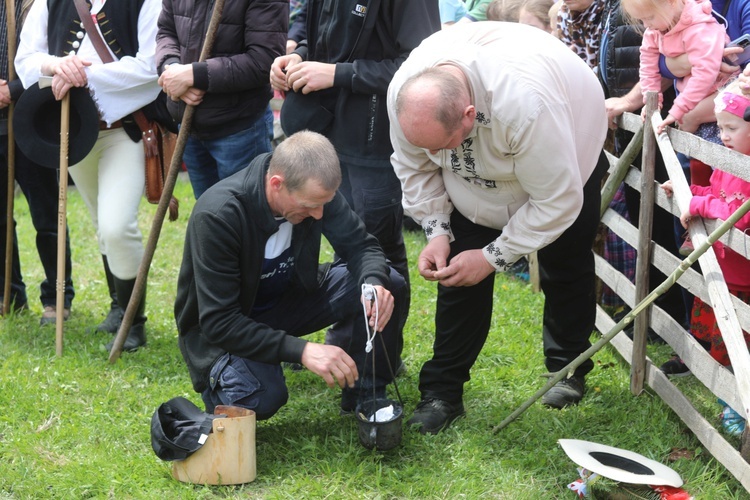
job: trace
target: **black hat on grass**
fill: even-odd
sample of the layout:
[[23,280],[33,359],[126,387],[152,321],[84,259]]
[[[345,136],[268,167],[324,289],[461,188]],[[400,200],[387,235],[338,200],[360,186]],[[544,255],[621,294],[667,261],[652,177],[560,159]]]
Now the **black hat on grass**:
[[160,459],[168,461],[183,460],[199,449],[205,442],[212,430],[212,423],[215,418],[224,418],[226,415],[214,415],[203,412],[193,403],[182,397],[176,397],[159,406],[152,416],[151,425],[151,442],[153,450]]

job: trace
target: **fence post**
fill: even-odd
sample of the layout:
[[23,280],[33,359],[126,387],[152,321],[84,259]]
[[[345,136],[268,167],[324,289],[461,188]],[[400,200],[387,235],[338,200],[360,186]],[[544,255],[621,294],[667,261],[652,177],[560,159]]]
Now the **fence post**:
[[[651,242],[654,206],[654,180],[656,144],[652,122],[648,119],[644,121],[643,142],[643,151],[641,165],[641,185],[640,208],[638,227],[639,234],[638,239],[636,270],[636,291],[635,302],[639,304],[649,293],[649,270],[651,263]],[[650,322],[650,307],[635,318],[631,370],[630,390],[636,396],[643,391],[646,375],[646,350],[647,334]],[[646,112],[647,117],[659,112],[658,103],[658,95],[655,91],[647,93]]]

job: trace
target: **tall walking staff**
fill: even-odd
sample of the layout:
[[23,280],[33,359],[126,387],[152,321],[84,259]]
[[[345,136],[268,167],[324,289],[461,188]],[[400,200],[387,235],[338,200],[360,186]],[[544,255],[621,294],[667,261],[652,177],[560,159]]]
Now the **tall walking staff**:
[[[2,305],[4,313],[8,313],[10,309],[12,270],[13,260],[14,226],[15,161],[15,142],[12,123],[14,106],[12,102],[8,105],[8,119],[7,130],[8,134],[7,165],[8,170],[7,177],[6,237],[3,301]],[[15,69],[13,63],[16,50],[16,23],[15,0],[5,0],[6,5],[7,43],[8,70],[7,81],[15,80]]]
[[66,244],[66,236],[67,232],[66,225],[67,197],[68,171],[68,157],[69,135],[70,95],[68,91],[63,98],[61,104],[60,151],[59,185],[58,208],[57,266],[56,295],[56,334],[56,356],[62,356],[63,346],[63,334],[64,314],[60,313],[64,310],[64,300]]
[[[160,199],[152,225],[131,296],[109,356],[109,362],[114,364],[120,356],[122,348],[135,316],[139,304],[142,298],[149,269],[151,264],[165,216],[174,190],[189,132],[191,127],[194,110],[193,106],[187,105],[181,123],[173,155]],[[215,0],[201,53],[198,62],[206,61],[211,51],[224,5],[224,0]]]

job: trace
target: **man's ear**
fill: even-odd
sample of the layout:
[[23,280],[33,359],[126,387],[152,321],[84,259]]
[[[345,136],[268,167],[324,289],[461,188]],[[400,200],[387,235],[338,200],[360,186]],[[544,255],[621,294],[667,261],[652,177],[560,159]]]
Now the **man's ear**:
[[270,175],[267,181],[268,186],[275,191],[279,191],[283,187],[284,179],[282,175],[278,174],[273,174],[275,175]]
[[464,116],[469,119],[472,123],[475,121],[476,117],[476,109],[474,105],[469,105],[465,108],[464,112]]

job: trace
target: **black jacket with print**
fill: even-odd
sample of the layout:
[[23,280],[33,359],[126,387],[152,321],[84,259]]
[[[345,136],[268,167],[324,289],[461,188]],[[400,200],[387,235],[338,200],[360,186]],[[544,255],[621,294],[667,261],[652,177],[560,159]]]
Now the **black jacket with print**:
[[321,91],[320,99],[333,116],[333,121],[325,133],[335,146],[342,162],[367,167],[390,167],[389,157],[393,152],[389,135],[389,123],[386,104],[387,88],[394,74],[413,49],[425,38],[440,29],[438,2],[431,0],[307,0],[307,39],[302,41],[295,52],[305,60],[336,64],[336,68],[333,88]]

